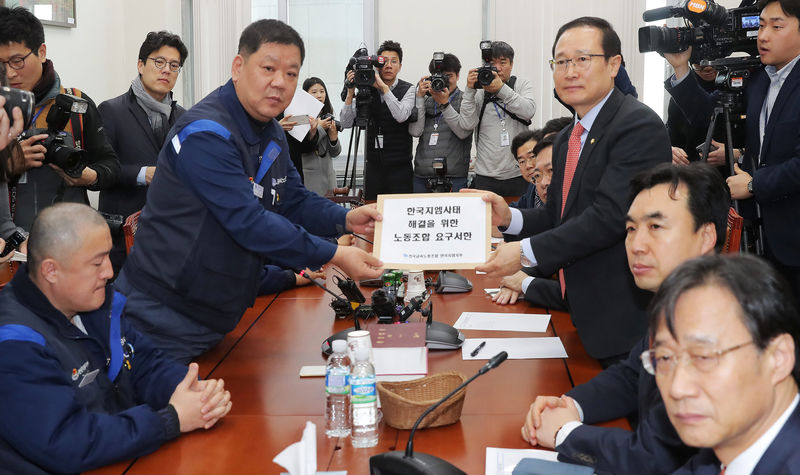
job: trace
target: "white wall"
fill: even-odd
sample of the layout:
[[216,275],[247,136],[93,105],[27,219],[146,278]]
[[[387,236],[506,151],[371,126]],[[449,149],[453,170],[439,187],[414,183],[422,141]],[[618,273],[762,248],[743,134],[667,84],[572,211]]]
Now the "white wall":
[[[177,34],[181,34],[180,0],[78,0],[76,7],[77,28],[67,28],[44,26],[48,57],[53,60],[55,68],[66,87],[76,87],[87,93],[97,104],[124,92],[137,72],[136,67],[139,48],[148,31],[165,29]],[[179,80],[174,91],[178,100],[182,100],[182,86]]]

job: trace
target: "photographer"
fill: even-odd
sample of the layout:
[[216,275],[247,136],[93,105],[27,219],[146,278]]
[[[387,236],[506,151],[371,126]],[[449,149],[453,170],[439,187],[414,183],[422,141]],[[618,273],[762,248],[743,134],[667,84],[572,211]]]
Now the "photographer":
[[[402,66],[402,49],[399,43],[388,40],[381,44],[377,53],[385,58],[385,62],[376,75],[373,87],[380,93],[372,95],[369,106],[369,120],[366,128],[364,178],[365,200],[375,200],[378,194],[401,193],[409,193],[413,190],[412,149],[412,139],[408,129],[408,121],[414,106],[415,91],[410,83],[397,78]],[[341,121],[344,128],[354,127],[356,115],[355,86],[355,71],[349,71],[347,75],[348,88],[344,106],[341,113]]]
[[414,160],[414,193],[432,191],[429,183],[437,176],[433,167],[433,159],[441,157],[446,159],[446,179],[451,183],[451,192],[466,187],[471,148],[472,129],[460,126],[460,112],[463,95],[457,84],[461,67],[461,63],[455,55],[446,52],[439,62],[438,67],[434,58],[429,65],[430,74],[440,73],[446,80],[446,87],[438,91],[432,88],[431,76],[422,77],[417,86],[416,103],[417,120],[409,125],[409,133],[414,137],[420,137]]
[[[800,0],[763,0],[758,4],[761,9],[757,42],[760,59],[764,67],[754,71],[745,90],[746,118],[745,156],[735,167],[736,174],[727,179],[732,199],[740,200],[742,214],[750,218],[755,218],[755,200],[760,206],[763,223],[765,255],[789,280],[796,298],[800,296],[800,223],[797,218],[800,207],[800,119],[797,112],[800,107],[800,68],[796,67],[800,51]],[[691,48],[682,53],[664,54],[676,73],[664,83],[667,90],[694,127],[707,127],[713,108],[713,97],[700,87],[695,76],[688,73]]]
[[525,193],[528,183],[521,175],[515,158],[510,151],[511,138],[528,128],[535,111],[535,92],[532,84],[528,81],[511,75],[514,57],[514,49],[503,41],[493,41],[490,50],[484,51],[484,59],[490,59],[494,79],[478,91],[478,68],[470,70],[462,104],[460,125],[467,129],[475,129],[477,156],[475,164],[476,178],[471,187],[495,192],[502,196],[519,196]]
[[48,115],[60,94],[69,93],[86,101],[87,109],[84,114],[72,113],[68,124],[62,130],[68,134],[63,139],[64,145],[86,151],[88,164],[76,177],[70,176],[61,168],[51,163],[46,163],[51,158],[41,141],[54,137],[48,133],[37,133],[24,139],[20,143],[24,156],[24,162],[12,166],[10,173],[14,176],[11,209],[15,222],[25,229],[29,229],[35,217],[41,209],[55,202],[66,201],[88,203],[87,189],[99,190],[113,184],[120,167],[116,154],[106,140],[99,114],[90,98],[76,89],[67,90],[63,87],[51,60],[46,59],[46,49],[43,25],[31,12],[21,7],[10,9],[3,6],[0,10],[0,60],[7,64],[6,74],[11,87],[34,92],[36,105],[31,133],[46,128]]

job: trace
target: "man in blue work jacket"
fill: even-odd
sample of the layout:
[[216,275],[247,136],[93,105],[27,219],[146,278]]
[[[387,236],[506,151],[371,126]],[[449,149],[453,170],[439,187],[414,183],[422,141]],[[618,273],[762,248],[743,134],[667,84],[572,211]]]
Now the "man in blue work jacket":
[[75,203],[59,203],[43,210],[33,223],[28,243],[28,263],[23,265],[0,296],[0,472],[17,474],[76,473],[150,453],[182,432],[211,427],[231,410],[230,396],[222,380],[198,380],[198,365],[193,363],[188,369],[157,349],[120,314],[126,299],[107,284],[113,273],[109,257],[112,241],[109,228],[102,216],[87,205]]
[[232,78],[185,113],[173,127],[159,156],[157,168],[139,223],[135,245],[116,283],[128,299],[125,313],[162,348],[183,362],[210,349],[235,327],[245,310],[254,303],[265,262],[295,269],[316,268],[331,262],[355,279],[380,277],[382,262],[356,247],[339,247],[322,237],[334,237],[346,232],[371,233],[379,216],[374,205],[347,210],[305,189],[289,157],[285,134],[275,118],[292,101],[304,55],[303,41],[295,30],[278,20],[259,20],[249,25],[240,36],[239,51],[232,63]]

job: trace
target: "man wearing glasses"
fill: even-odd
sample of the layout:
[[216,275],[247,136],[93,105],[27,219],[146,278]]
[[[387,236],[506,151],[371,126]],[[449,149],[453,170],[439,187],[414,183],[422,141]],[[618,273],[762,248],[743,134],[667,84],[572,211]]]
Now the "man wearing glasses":
[[671,161],[671,151],[667,132],[661,120],[651,109],[615,88],[614,81],[621,63],[621,49],[619,37],[608,22],[600,18],[584,17],[568,22],[558,31],[553,47],[553,78],[558,96],[575,110],[574,124],[560,132],[554,141],[552,157],[553,175],[545,208],[519,210],[511,208],[497,194],[488,194],[485,199],[492,202],[493,225],[506,227],[504,233],[518,235],[526,239],[501,245],[488,262],[477,269],[499,277],[511,275],[525,265],[538,267],[539,275],[559,274],[562,295],[566,298],[575,327],[587,352],[605,367],[624,358],[646,331],[646,305],[649,298],[647,293],[637,288],[625,262],[624,232],[625,212],[628,207],[628,184],[636,173]]
[[51,60],[47,60],[43,25],[31,12],[21,7],[11,9],[2,7],[0,11],[0,61],[6,64],[6,74],[10,87],[31,91],[35,96],[35,107],[33,129],[47,129],[47,117],[58,95],[66,92],[81,97],[87,102],[85,114],[71,113],[69,121],[63,129],[65,145],[85,150],[88,164],[82,171],[75,170],[76,176],[70,176],[63,169],[52,163],[44,164],[51,156],[40,142],[47,138],[49,134],[37,134],[20,141],[25,160],[10,170],[14,178],[11,188],[13,218],[17,225],[29,231],[35,217],[40,210],[58,201],[80,202],[88,204],[87,189],[100,190],[113,184],[119,171],[119,162],[103,131],[101,118],[92,100],[81,91],[64,88]]
[[[188,50],[178,35],[163,31],[148,33],[138,52],[138,72],[127,92],[100,104],[99,109],[105,128],[106,136],[119,157],[121,169],[117,182],[111,188],[101,191],[99,201],[99,211],[119,215],[124,218],[142,209],[145,203],[147,191],[155,172],[158,155],[170,128],[185,110],[173,99],[172,91],[188,54]],[[114,246],[110,257],[116,276],[124,263],[126,255],[124,236],[117,232],[114,236]]]
[[[650,339],[645,334],[631,351],[626,359],[610,367],[586,383],[579,385],[561,397],[539,396],[531,406],[522,429],[522,437],[531,444],[554,448],[564,457],[572,461],[594,466],[599,473],[669,473],[684,463],[695,452],[683,445],[670,424],[653,378],[641,365],[640,354],[649,347]],[[684,167],[662,164],[637,176],[631,184],[631,194],[634,198],[627,214],[625,243],[628,265],[638,288],[654,293],[670,272],[685,261],[695,257],[720,251],[724,244],[730,200],[727,187],[718,172],[706,163],[694,163]],[[599,427],[589,425],[631,415],[638,416],[638,426],[632,431]]]
[[684,443],[690,446],[704,448],[675,474],[796,474],[800,468],[800,453],[796,450],[800,432],[798,344],[800,339],[797,311],[787,284],[768,263],[752,256],[707,257],[691,261],[681,266],[666,279],[654,298],[650,320],[651,349],[642,353],[642,364],[653,374],[665,404],[668,416]]

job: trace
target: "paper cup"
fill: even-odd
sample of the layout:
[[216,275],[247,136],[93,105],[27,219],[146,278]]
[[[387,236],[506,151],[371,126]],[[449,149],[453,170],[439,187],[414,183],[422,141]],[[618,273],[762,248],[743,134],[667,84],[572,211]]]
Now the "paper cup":
[[374,366],[374,357],[371,343],[370,332],[366,330],[357,330],[349,333],[347,337],[348,349],[348,355],[351,361],[351,364],[355,364],[355,351],[357,348],[364,347],[369,350],[369,360]]

